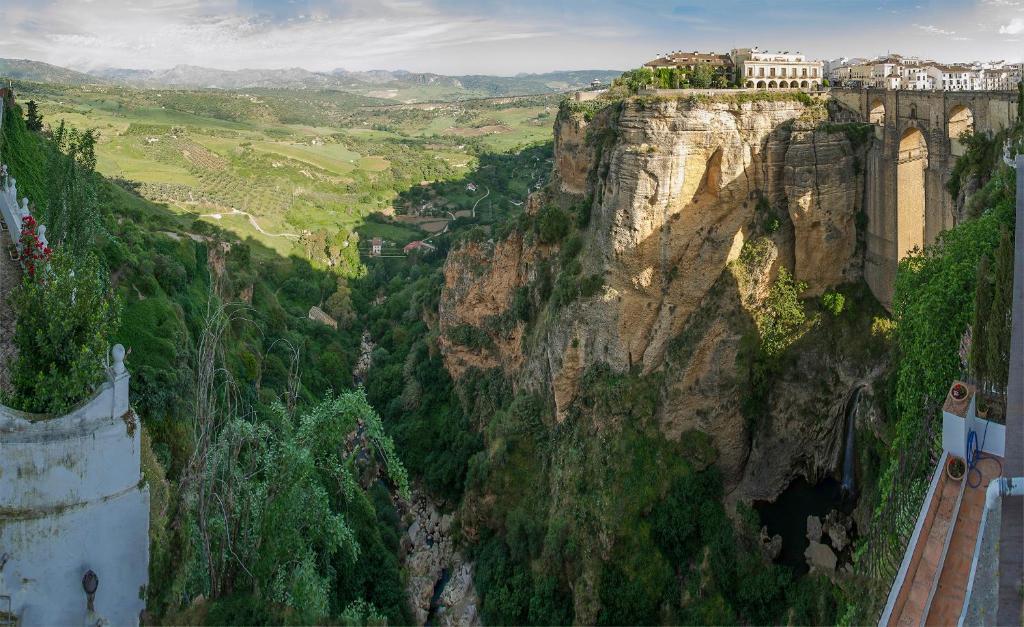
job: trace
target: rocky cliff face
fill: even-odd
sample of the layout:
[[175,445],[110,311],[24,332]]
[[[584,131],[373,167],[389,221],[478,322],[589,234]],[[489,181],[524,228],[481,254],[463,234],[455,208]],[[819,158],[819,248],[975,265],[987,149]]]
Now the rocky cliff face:
[[[695,428],[710,434],[720,452],[719,462],[737,498],[773,498],[795,473],[820,476],[839,462],[842,401],[863,370],[822,351],[807,350],[778,381],[771,400],[772,429],[756,437],[749,432],[738,401],[748,383],[736,370],[741,339],[749,330],[780,267],[789,267],[797,280],[806,282],[806,297],[861,277],[856,227],[863,186],[858,152],[842,132],[829,132],[825,108],[787,100],[744,102],[649,101],[634,99],[609,106],[588,120],[563,109],[555,125],[555,168],[550,186],[530,198],[529,213],[551,204],[589,213],[589,222],[580,232],[579,277],[603,277],[599,292],[565,306],[545,308],[529,325],[511,314],[527,293],[537,300],[535,285],[564,265],[559,246],[542,245],[529,229],[498,242],[471,243],[450,254],[439,315],[446,366],[456,379],[470,368],[500,368],[517,386],[549,393],[559,419],[576,396],[582,373],[601,362],[620,372],[660,373],[664,380],[659,415],[664,436],[672,438]],[[480,342],[454,341],[454,330],[477,329]],[[744,252],[756,238],[761,252],[753,262]]]

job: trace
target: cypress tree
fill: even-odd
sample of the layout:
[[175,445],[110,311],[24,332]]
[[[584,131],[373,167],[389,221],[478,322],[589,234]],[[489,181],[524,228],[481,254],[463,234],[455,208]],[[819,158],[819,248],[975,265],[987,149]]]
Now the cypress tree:
[[970,359],[970,365],[976,378],[984,387],[991,383],[991,374],[988,369],[986,349],[987,345],[987,329],[991,318],[993,295],[993,289],[990,276],[990,265],[987,255],[982,255],[977,271],[974,314],[972,325],[972,337]]
[[1012,312],[1013,266],[1014,261],[1013,246],[1009,231],[1004,228],[1001,233],[1000,242],[996,250],[994,269],[994,285],[991,311],[986,332],[986,366],[992,383],[999,389],[1005,389],[1008,379],[1008,369]]
[[38,112],[38,108],[37,103],[33,100],[29,100],[26,104],[26,125],[29,130],[38,132],[42,130],[42,117]]

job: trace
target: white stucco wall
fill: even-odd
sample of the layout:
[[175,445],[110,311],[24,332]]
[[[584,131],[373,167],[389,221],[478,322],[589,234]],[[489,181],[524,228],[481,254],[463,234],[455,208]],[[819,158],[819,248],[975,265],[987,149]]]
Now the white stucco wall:
[[82,625],[86,614],[86,600],[81,581],[86,571],[91,569],[100,577],[95,603],[96,612],[115,625],[137,625],[144,606],[144,588],[148,580],[148,547],[149,491],[142,484],[140,461],[140,424],[128,404],[128,375],[118,359],[108,381],[91,400],[62,417],[32,416],[0,406],[0,562],[7,561],[0,569],[0,596],[10,596],[13,611],[24,625]]

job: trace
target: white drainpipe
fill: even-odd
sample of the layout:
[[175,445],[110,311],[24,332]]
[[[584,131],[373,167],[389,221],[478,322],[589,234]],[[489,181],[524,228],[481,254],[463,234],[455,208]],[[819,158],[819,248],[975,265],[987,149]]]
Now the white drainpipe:
[[964,603],[957,627],[963,627],[972,595],[972,591],[982,547],[987,519],[990,512],[1001,506],[1002,498],[1008,496],[1024,496],[1024,477],[999,477],[993,479],[989,484],[986,491],[985,505],[979,526],[979,531],[964,599]]

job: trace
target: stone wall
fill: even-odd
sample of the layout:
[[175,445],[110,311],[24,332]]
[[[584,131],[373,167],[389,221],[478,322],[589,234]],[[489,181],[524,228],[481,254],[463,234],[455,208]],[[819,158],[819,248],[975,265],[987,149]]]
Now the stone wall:
[[100,577],[95,602],[96,613],[114,624],[138,624],[148,577],[148,547],[149,489],[143,485],[140,464],[140,423],[128,404],[129,376],[123,365],[124,348],[114,346],[114,364],[96,396],[62,417],[29,414],[0,406],[0,611],[6,611],[7,596],[20,625],[60,625],[83,624],[87,617],[82,578],[90,569]]
[[[94,624],[102,618],[116,625],[137,625],[144,607],[149,563],[149,490],[144,484],[140,465],[141,424],[129,405],[129,376],[124,365],[124,347],[115,345],[105,380],[93,397],[63,416],[31,414],[0,406],[0,625],[11,618],[19,626]],[[14,242],[18,241],[23,219],[30,215],[28,199],[19,200],[14,177],[4,176],[0,183],[0,215]],[[89,612],[82,579],[90,569],[99,577],[93,612]],[[45,246],[45,227],[39,226],[37,232]],[[5,106],[0,105],[0,122],[2,126]]]

